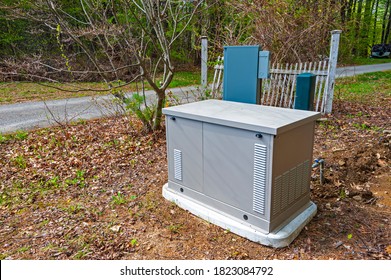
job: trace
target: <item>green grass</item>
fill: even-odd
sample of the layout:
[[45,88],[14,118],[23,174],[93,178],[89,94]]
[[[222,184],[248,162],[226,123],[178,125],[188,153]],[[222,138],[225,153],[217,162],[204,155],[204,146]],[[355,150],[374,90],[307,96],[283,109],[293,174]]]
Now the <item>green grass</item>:
[[118,205],[125,204],[127,201],[123,194],[120,192],[116,193],[118,194],[112,196],[112,203]]
[[15,103],[20,102],[31,101],[46,100],[66,98],[77,97],[92,95],[96,95],[107,94],[107,92],[103,92],[87,91],[77,92],[61,91],[53,87],[59,87],[63,88],[67,90],[74,90],[82,88],[100,89],[104,89],[105,85],[102,83],[69,83],[65,84],[53,83],[46,83],[40,84],[29,82],[4,82],[0,84],[0,104]]
[[335,91],[335,96],[340,99],[350,101],[359,101],[363,102],[370,101],[375,93],[381,94],[390,97],[391,95],[391,71],[380,72],[368,73],[352,77],[340,78],[336,80]]
[[[21,102],[23,101],[56,99],[105,94],[109,92],[102,92],[86,91],[75,93],[62,91],[39,84],[26,82],[15,82],[13,83],[0,83],[0,104]],[[362,101],[374,92],[382,92],[389,95],[391,91],[391,71],[382,72],[369,73],[353,77],[343,78],[338,79],[336,83],[335,95],[340,98],[351,100],[358,100]],[[200,85],[200,75],[199,71],[183,71],[175,73],[174,78],[169,87],[169,88],[182,87],[193,85]],[[107,87],[104,83],[71,83],[64,85],[67,89],[76,88],[93,88],[95,89]],[[381,59],[357,58],[351,61],[356,65],[373,64],[391,62],[391,59]],[[16,134],[13,138],[18,140],[22,140],[28,135],[21,132]],[[132,84],[122,88],[126,91],[136,91],[136,85]],[[0,144],[10,139],[5,136],[0,135]],[[208,76],[210,82],[213,77],[213,70]],[[53,86],[63,86],[59,84],[49,84]],[[145,89],[150,89],[147,85]]]
[[2,144],[7,142],[10,140],[20,140],[20,141],[24,140],[28,137],[29,133],[25,131],[21,130],[19,130],[11,134],[5,135],[4,136],[1,132],[0,135],[0,144]]
[[[84,187],[86,186],[85,177],[85,171],[81,170],[76,170],[76,173],[74,178],[70,178],[66,180],[65,181],[66,185],[71,186],[75,186]],[[56,183],[57,184],[58,184],[57,180]]]
[[[86,82],[80,83],[67,83],[63,84],[57,83],[44,83],[40,84],[29,82],[4,82],[0,84],[0,104],[5,104],[32,101],[63,99],[75,97],[102,95],[109,94],[109,91],[95,91],[98,90],[103,90],[107,89],[107,85],[104,83],[93,82],[87,83]],[[168,88],[191,86],[190,85],[200,85],[200,72],[198,71],[193,72],[187,71],[175,73],[174,78]],[[135,91],[141,88],[140,84],[133,83],[123,87],[121,89],[127,92]],[[147,84],[145,84],[147,91],[152,88]],[[73,90],[83,90],[78,92],[70,92]],[[64,90],[60,90],[56,88],[66,89]],[[212,73],[208,76],[211,77]]]
[[[352,58],[343,62],[342,64],[345,65],[357,65],[355,66],[364,65],[382,64],[384,63],[391,63],[391,58],[378,58],[360,57],[356,57]],[[340,64],[339,66],[341,66]]]
[[13,160],[16,166],[20,168],[21,169],[26,169],[27,165],[26,159],[22,156],[24,155],[19,155],[17,156],[13,159]]
[[192,85],[196,85],[200,84],[200,73],[198,72],[179,72],[174,74],[174,77],[169,87],[171,88],[188,86]]

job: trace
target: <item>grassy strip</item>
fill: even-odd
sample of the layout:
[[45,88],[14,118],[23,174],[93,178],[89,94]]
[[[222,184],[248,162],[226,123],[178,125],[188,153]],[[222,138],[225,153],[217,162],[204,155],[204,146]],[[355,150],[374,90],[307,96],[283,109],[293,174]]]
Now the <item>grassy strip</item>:
[[[0,104],[6,104],[31,101],[49,100],[98,95],[104,95],[110,93],[107,91],[93,91],[96,90],[103,90],[107,89],[106,83],[70,83],[62,84],[52,83],[40,84],[29,82],[9,82],[5,83],[0,83]],[[192,85],[196,85],[200,83],[200,72],[179,72],[175,74],[173,81],[169,84],[171,88],[176,87],[182,87]],[[132,84],[123,87],[122,90],[129,92],[135,91],[141,87],[141,84],[132,83]],[[66,90],[90,89],[94,89],[91,91],[84,90],[79,92],[71,92]],[[64,88],[64,91],[60,90],[52,87]],[[152,89],[146,85],[147,90]]]
[[[15,82],[11,83],[0,83],[0,104],[16,103],[18,102],[42,100],[59,99],[86,96],[109,94],[106,91],[102,92],[91,91],[73,92],[62,91],[51,87],[28,82]],[[382,72],[368,73],[352,77],[340,78],[336,81],[335,94],[338,98],[346,100],[353,100],[364,101],[373,92],[385,93],[387,95],[391,95],[391,70]],[[190,86],[191,85],[199,85],[200,81],[200,76],[199,72],[179,72],[175,74],[174,79],[170,84],[170,88]],[[89,88],[96,89],[106,89],[105,83],[69,83],[64,85],[60,84],[50,84],[53,86],[63,87],[66,89]],[[137,85],[132,84],[124,87],[123,90],[128,91],[137,91]],[[374,61],[384,61],[386,60],[372,59]],[[210,73],[209,78],[211,79],[213,73]],[[151,89],[147,85],[146,89]],[[138,86],[140,88],[140,83]]]
[[345,66],[351,66],[370,65],[387,63],[391,63],[391,58],[376,58],[364,57],[366,58],[360,57],[355,57],[357,58],[352,58],[338,63],[339,68],[340,67]]
[[390,97],[391,95],[391,71],[384,71],[382,72],[378,72],[368,73],[351,77],[340,78],[336,80],[335,91],[335,96],[340,99],[350,101],[370,102],[374,93],[384,94],[385,96]]

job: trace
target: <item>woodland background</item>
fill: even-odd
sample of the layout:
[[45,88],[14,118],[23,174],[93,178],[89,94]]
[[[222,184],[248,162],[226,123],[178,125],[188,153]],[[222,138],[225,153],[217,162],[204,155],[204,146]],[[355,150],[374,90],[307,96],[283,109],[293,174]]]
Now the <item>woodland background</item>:
[[[186,1],[170,1],[184,6],[189,14],[197,7],[197,11],[185,30],[170,47],[175,66],[179,69],[188,69],[200,64],[200,38],[203,34],[209,38],[211,60],[222,54],[222,46],[237,44],[260,44],[263,48],[273,52],[273,60],[277,62],[296,62],[313,61],[322,56],[328,56],[330,31],[336,29],[343,30],[340,46],[340,61],[348,63],[359,57],[369,57],[371,45],[391,42],[391,0],[267,0],[238,1],[228,0],[215,1],[211,0],[203,1],[188,0]],[[140,37],[145,30],[137,28],[144,19],[137,18],[137,7],[133,4],[144,1],[108,0],[93,1],[89,0],[62,0],[50,1],[0,0],[0,68],[2,80],[18,78],[4,74],[9,72],[9,66],[22,65],[26,68],[36,68],[37,76],[45,76],[45,70],[30,63],[38,60],[50,65],[63,64],[65,59],[73,62],[73,69],[89,67],[91,63],[79,49],[78,44],[52,23],[49,12],[42,8],[52,1],[72,19],[67,24],[78,28],[80,40],[89,40],[88,47],[98,54],[102,47],[93,34],[87,35],[90,30],[82,24],[83,4],[93,3],[94,8],[105,10],[105,21],[114,27],[126,18],[128,28],[134,37]],[[121,45],[119,44],[112,49],[116,53],[112,62],[120,64],[122,59],[129,59],[121,52]],[[91,74],[77,77],[81,80],[90,81],[100,80],[99,76]],[[132,71],[123,71],[119,78],[124,80],[134,77]],[[147,50],[149,56],[154,57],[156,50],[150,44]],[[173,32],[174,25],[166,22],[166,34]],[[60,79],[70,79],[75,77],[62,75]],[[154,1],[164,5],[166,1]],[[22,75],[17,79],[24,79]],[[60,27],[62,22],[57,22]]]

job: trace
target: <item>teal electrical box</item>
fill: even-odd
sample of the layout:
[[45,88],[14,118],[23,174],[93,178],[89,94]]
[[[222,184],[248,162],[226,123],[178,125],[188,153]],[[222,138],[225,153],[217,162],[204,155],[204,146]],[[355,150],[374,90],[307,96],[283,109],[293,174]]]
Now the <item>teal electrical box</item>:
[[316,75],[309,73],[302,73],[297,76],[296,85],[296,93],[294,101],[294,109],[305,110],[313,111],[314,103],[314,97],[316,82]]
[[261,83],[259,77],[259,57],[261,49],[258,45],[253,46],[224,46],[224,60],[223,95],[223,100],[254,104],[260,104],[260,91]]
[[266,79],[270,78],[270,52],[268,51],[261,51],[259,52],[258,69],[258,78],[261,79]]

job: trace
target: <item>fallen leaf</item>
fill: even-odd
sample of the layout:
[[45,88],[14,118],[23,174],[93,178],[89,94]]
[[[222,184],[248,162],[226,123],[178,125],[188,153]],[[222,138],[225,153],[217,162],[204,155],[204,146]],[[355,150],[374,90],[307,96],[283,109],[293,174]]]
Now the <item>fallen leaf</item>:
[[114,226],[113,226],[109,229],[114,232],[119,232],[121,228],[121,226],[120,225],[116,225]]
[[342,241],[339,241],[335,244],[334,248],[336,248],[340,247],[343,243]]
[[341,160],[338,162],[340,166],[345,166],[346,164],[347,163],[343,160]]
[[387,165],[386,161],[379,159],[378,160],[378,165],[381,167],[386,167]]

